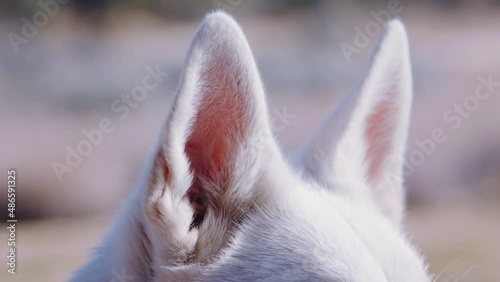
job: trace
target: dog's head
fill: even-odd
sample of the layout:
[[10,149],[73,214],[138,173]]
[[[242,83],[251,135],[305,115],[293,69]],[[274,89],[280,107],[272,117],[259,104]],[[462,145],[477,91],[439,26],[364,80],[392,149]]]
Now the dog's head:
[[150,170],[148,182],[140,194],[146,234],[151,245],[151,257],[156,278],[160,281],[196,280],[209,281],[279,280],[288,281],[427,281],[424,264],[406,240],[401,227],[404,210],[404,191],[400,180],[408,126],[412,92],[408,45],[405,30],[399,21],[390,22],[378,43],[362,82],[340,105],[309,143],[291,163],[285,160],[272,134],[273,119],[267,110],[263,86],[250,49],[240,28],[230,16],[219,11],[207,16],[199,28],[191,46],[175,99]]

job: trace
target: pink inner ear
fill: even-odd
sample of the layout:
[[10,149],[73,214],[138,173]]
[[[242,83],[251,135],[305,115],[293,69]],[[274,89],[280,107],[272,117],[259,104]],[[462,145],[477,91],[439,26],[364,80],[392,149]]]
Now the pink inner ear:
[[[200,94],[199,108],[191,129],[191,133],[186,143],[185,152],[190,163],[191,169],[194,174],[194,182],[188,193],[188,197],[195,212],[191,228],[196,228],[202,223],[209,206],[216,210],[220,210],[222,204],[217,201],[227,188],[225,184],[229,179],[237,152],[248,130],[248,125],[250,110],[247,89],[243,87],[241,70],[235,65],[231,65],[227,58],[218,58],[207,64],[205,69],[201,72],[202,90]],[[207,188],[203,186],[204,181],[210,181],[214,184]],[[208,190],[214,188],[218,189],[216,191]]]
[[398,121],[390,120],[396,116],[394,112],[396,110],[389,98],[394,96],[397,87],[392,87],[386,95],[387,98],[381,101],[374,109],[367,121],[367,127],[365,132],[365,136],[367,143],[367,158],[369,163],[368,172],[369,179],[374,179],[380,175],[383,164],[387,157],[393,144],[391,142],[394,138],[395,130],[394,126]]
[[200,79],[203,83],[200,105],[185,149],[193,171],[197,177],[202,177],[209,180],[226,180],[229,167],[227,167],[234,159],[237,150],[245,135],[248,128],[249,112],[247,90],[242,82],[242,71],[238,65],[233,63],[227,58],[213,58],[201,72]]

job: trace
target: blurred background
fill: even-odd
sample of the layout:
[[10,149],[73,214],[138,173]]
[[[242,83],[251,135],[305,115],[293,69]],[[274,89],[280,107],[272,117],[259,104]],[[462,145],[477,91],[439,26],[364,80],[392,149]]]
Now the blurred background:
[[[17,168],[17,213],[18,267],[16,276],[8,274],[4,262],[0,274],[0,281],[65,281],[89,256],[90,248],[96,246],[107,230],[122,201],[131,190],[164,122],[191,38],[204,14],[216,8],[224,9],[234,15],[247,35],[267,89],[271,110],[285,110],[296,116],[276,133],[288,152],[298,149],[359,78],[384,21],[399,16],[406,25],[410,38],[415,93],[406,170],[409,206],[407,228],[414,242],[428,259],[430,271],[436,274],[436,281],[500,281],[500,1],[482,0],[436,0],[432,1],[390,0],[367,1],[287,0],[266,1],[234,0],[199,1],[163,0],[4,0],[0,4],[0,170],[5,173],[0,184],[0,207],[7,206],[7,168]],[[152,69],[169,73],[137,103],[127,104],[126,99]],[[115,129],[90,146],[89,132],[96,130],[103,119],[110,119]],[[0,215],[3,219],[0,234],[0,252],[7,255],[6,208],[1,208]],[[87,153],[80,158],[69,156],[79,148]],[[438,129],[446,138],[432,139]]]

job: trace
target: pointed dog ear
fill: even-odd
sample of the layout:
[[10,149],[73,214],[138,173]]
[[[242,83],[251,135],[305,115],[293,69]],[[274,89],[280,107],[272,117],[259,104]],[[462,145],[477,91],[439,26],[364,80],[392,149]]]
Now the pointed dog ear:
[[[152,176],[144,198],[145,212],[150,221],[161,229],[159,238],[173,259],[182,260],[195,257],[192,252],[204,253],[205,257],[216,250],[218,245],[222,245],[227,236],[229,226],[237,222],[252,200],[259,174],[263,169],[263,157],[268,155],[267,151],[274,143],[257,140],[263,133],[271,137],[263,87],[249,46],[240,28],[230,16],[221,12],[217,12],[207,16],[199,28],[191,45],[172,110],[166,124],[163,137],[152,168]],[[201,246],[210,246],[211,250],[204,250]]]
[[302,156],[307,171],[319,181],[337,192],[360,199],[373,199],[388,217],[397,225],[401,222],[404,211],[403,189],[401,181],[388,181],[400,178],[403,167],[412,97],[412,83],[407,36],[403,25],[398,19],[389,23],[379,41],[372,56],[368,70],[360,87],[345,99],[305,149]]

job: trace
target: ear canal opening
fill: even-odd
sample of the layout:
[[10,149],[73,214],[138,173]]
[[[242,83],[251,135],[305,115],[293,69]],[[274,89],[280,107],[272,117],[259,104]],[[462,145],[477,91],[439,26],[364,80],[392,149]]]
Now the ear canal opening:
[[187,194],[189,200],[192,207],[194,211],[191,223],[189,229],[190,231],[194,228],[199,228],[203,222],[206,214],[208,210],[209,202],[207,198],[203,192],[203,188],[198,183],[194,183],[194,184],[190,189]]

